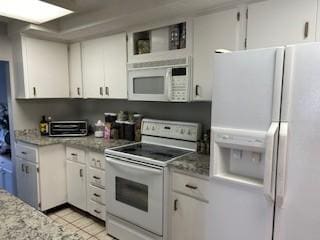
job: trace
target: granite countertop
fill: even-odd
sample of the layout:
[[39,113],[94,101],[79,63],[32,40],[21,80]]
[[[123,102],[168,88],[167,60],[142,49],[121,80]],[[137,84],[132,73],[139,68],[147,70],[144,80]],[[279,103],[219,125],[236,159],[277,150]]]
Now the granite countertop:
[[33,208],[5,191],[0,189],[0,240],[60,240],[80,240],[84,239],[77,234],[65,229],[61,226],[39,211]]
[[169,166],[175,169],[181,170],[188,173],[209,177],[209,170],[210,156],[197,153],[190,153],[192,154],[188,154],[181,157],[176,160],[169,163]]
[[55,137],[41,136],[38,130],[20,130],[15,132],[15,137],[16,141],[19,141],[39,146],[44,146],[56,144],[65,144],[72,147],[77,147],[89,150],[103,153],[106,148],[111,148],[120,146],[132,143],[132,142],[125,140],[106,140],[102,138],[95,138],[93,135],[84,137]]

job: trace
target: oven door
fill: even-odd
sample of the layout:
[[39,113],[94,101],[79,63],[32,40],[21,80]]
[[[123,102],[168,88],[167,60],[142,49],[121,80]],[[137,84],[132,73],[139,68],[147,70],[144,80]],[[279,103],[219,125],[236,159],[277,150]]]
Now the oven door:
[[156,69],[130,70],[128,72],[128,85],[129,97],[128,95],[129,100],[148,101],[170,101],[169,87],[171,82],[171,68],[154,68]]
[[107,157],[106,163],[107,187],[107,201],[108,205],[107,212],[112,215],[116,216],[161,236],[163,232],[163,168],[152,167],[125,160],[115,158]]

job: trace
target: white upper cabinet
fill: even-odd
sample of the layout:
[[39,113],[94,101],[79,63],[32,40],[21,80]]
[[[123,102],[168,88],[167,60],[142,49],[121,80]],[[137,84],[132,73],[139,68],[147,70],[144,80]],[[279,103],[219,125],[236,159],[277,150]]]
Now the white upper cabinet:
[[127,80],[126,65],[127,61],[126,48],[126,33],[115,35],[97,39],[86,41],[82,43],[82,56],[84,97],[87,98],[127,98]]
[[103,98],[104,96],[104,44],[105,38],[97,39],[86,41],[82,43],[82,51],[83,73],[83,77],[84,97],[89,98]]
[[21,36],[15,42],[16,44],[14,50],[14,61],[16,69],[15,81],[16,89],[16,98],[65,98],[69,97],[69,85],[68,62],[68,51],[67,44],[42,40]]
[[193,77],[193,101],[212,101],[212,88],[211,83],[213,80],[212,68],[213,64],[213,55],[216,49],[220,49],[237,50],[241,48],[241,42],[244,47],[244,37],[241,39],[241,30],[244,23],[244,14],[237,9],[232,9],[224,11],[212,13],[212,14],[201,16],[194,18],[193,49],[193,58],[194,62]]
[[268,1],[250,4],[248,8],[248,18],[247,41],[247,49],[258,48],[285,45],[306,42],[311,42],[316,40],[317,3],[317,0],[270,0]]
[[107,97],[116,99],[117,98],[127,99],[127,69],[126,65],[127,61],[127,52],[126,33],[114,35],[106,38],[106,43],[105,66],[105,93]]
[[81,44],[79,43],[74,43],[70,45],[69,46],[69,70],[70,90],[70,96],[73,98],[82,98],[83,96],[82,76],[82,72],[81,51]]

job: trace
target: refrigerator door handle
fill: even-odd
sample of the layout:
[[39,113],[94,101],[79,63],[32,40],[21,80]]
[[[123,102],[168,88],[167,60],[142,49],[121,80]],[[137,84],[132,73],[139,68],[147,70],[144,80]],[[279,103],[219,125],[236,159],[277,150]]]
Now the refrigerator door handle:
[[266,198],[271,201],[274,201],[275,195],[275,185],[274,180],[275,178],[274,173],[276,154],[277,154],[276,149],[277,145],[278,137],[279,122],[272,122],[272,123],[267,133],[266,139],[265,160],[264,181],[264,193]]
[[277,176],[277,187],[276,204],[278,208],[281,208],[283,205],[285,197],[286,183],[287,160],[287,149],[288,129],[288,123],[286,122],[282,122],[280,126],[279,149],[278,167]]

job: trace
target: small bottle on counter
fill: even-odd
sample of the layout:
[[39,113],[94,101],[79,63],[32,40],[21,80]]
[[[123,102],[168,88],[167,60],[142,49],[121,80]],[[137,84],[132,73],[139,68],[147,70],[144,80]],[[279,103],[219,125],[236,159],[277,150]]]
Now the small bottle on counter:
[[41,136],[45,136],[48,135],[48,122],[46,120],[45,116],[43,115],[39,125],[40,132]]

